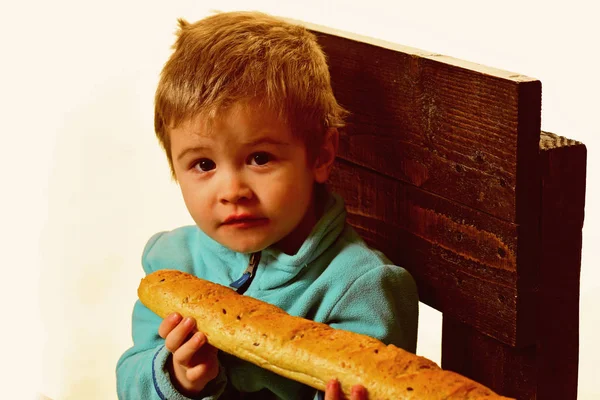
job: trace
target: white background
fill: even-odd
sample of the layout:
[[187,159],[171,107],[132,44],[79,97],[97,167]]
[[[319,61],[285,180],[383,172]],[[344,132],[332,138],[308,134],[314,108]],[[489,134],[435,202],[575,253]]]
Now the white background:
[[[208,15],[210,10],[253,9],[320,24],[512,71],[540,79],[543,85],[542,129],[583,141],[588,147],[588,178],[581,289],[580,399],[600,398],[597,365],[600,361],[599,328],[600,285],[598,233],[600,222],[597,208],[600,179],[597,157],[600,92],[598,50],[600,35],[598,13],[592,1],[572,0],[567,2],[510,0],[501,2],[461,1],[321,1],[126,1],[106,0],[95,2],[57,0],[50,2],[35,1],[3,2],[0,16],[1,182],[1,258],[3,270],[0,293],[2,312],[1,338],[3,371],[0,397],[13,399],[32,398],[37,391],[55,399],[115,399],[115,364],[120,355],[130,344],[130,315],[141,273],[140,256],[145,241],[156,231],[191,223],[153,133],[153,95],[159,71],[169,55],[178,16],[194,21]],[[418,353],[439,362],[440,316],[423,308]]]

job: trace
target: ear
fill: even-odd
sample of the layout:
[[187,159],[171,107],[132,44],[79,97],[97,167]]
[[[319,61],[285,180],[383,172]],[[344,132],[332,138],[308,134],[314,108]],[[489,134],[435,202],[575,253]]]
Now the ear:
[[316,156],[314,168],[314,173],[315,181],[319,183],[325,183],[329,176],[334,163],[338,148],[339,142],[339,133],[337,128],[329,128],[326,133],[324,141]]

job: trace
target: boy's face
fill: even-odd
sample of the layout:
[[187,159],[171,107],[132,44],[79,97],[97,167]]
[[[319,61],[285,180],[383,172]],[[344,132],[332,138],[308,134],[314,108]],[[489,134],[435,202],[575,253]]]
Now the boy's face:
[[304,143],[293,136],[289,128],[281,122],[268,110],[250,106],[246,108],[236,105],[213,121],[211,131],[207,132],[200,118],[192,118],[170,132],[171,151],[176,178],[179,182],[185,203],[196,224],[209,236],[226,247],[238,252],[247,253],[261,250],[275,243],[284,252],[294,254],[310,232],[316,220],[314,209],[314,182],[326,182],[331,165],[325,167],[317,160],[314,166],[309,164]]

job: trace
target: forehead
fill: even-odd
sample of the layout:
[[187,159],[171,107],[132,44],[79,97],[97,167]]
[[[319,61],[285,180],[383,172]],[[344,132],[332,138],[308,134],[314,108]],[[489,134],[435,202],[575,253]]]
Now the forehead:
[[242,139],[249,140],[266,136],[292,141],[294,140],[291,130],[286,122],[279,118],[277,114],[266,107],[250,103],[237,103],[232,106],[227,108],[212,116],[205,113],[199,114],[182,122],[176,127],[171,129],[171,132],[176,134],[176,136],[193,136],[199,138],[214,138],[224,135]]

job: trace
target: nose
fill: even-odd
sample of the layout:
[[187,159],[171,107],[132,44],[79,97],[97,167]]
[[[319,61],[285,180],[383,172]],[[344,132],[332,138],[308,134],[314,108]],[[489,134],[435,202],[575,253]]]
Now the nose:
[[222,204],[233,203],[237,203],[241,201],[249,200],[253,198],[253,192],[249,186],[238,173],[231,173],[224,176],[220,191],[219,200]]

